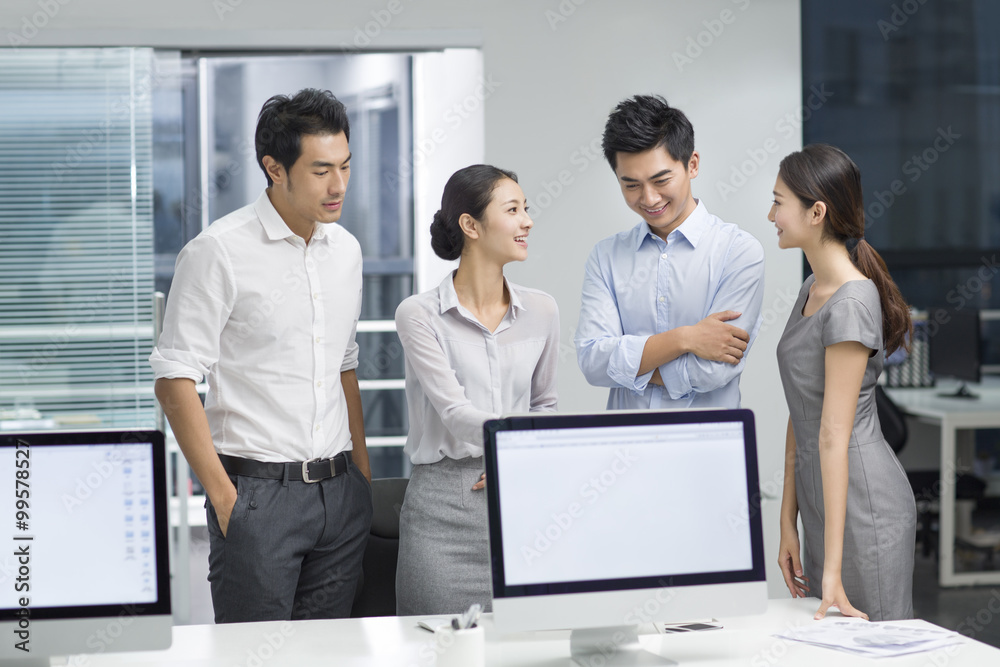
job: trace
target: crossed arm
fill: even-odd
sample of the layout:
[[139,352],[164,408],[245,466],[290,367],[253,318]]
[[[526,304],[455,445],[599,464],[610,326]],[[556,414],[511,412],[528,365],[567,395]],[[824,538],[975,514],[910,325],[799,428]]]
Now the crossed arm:
[[741,316],[741,312],[728,310],[710,315],[694,325],[677,327],[673,329],[650,336],[644,345],[639,367],[638,376],[653,371],[649,383],[663,385],[659,367],[687,353],[691,353],[704,360],[737,365],[743,357],[749,344],[749,335],[747,331],[726,323]]
[[[576,338],[578,363],[588,381],[594,386],[623,387],[637,393],[644,391],[648,383],[665,385],[673,399],[693,392],[709,392],[727,384],[741,372],[744,357],[759,324],[763,290],[763,251],[757,242],[748,242],[733,251],[727,262],[727,272],[721,279],[706,310],[711,314],[696,323],[646,335],[625,333],[620,309],[628,306],[621,305],[614,279],[595,251],[588,260],[585,272],[580,318]],[[738,319],[741,326],[729,323]]]

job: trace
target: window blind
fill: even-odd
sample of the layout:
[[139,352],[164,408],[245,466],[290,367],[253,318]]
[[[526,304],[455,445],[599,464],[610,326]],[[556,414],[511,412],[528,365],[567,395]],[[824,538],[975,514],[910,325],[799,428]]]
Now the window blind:
[[153,241],[152,136],[153,50],[115,47],[111,49],[38,49],[0,50],[0,419],[43,417],[58,425],[89,423],[111,426],[152,426],[155,421],[151,370],[147,361],[152,345]]

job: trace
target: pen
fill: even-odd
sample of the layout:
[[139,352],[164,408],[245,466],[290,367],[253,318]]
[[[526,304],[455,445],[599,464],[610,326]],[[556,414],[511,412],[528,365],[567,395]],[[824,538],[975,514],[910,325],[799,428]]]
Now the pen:
[[[471,627],[480,616],[482,608],[480,604],[475,603],[461,616],[461,620],[453,619],[453,627],[456,629],[467,629]],[[455,626],[457,622],[458,627]]]
[[469,627],[471,628],[475,628],[481,615],[481,605],[474,605],[474,614],[470,620]]

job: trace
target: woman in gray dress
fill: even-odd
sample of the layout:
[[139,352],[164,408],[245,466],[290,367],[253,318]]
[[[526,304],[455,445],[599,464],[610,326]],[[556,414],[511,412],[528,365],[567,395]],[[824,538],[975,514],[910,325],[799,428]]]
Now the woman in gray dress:
[[474,165],[458,171],[448,181],[431,229],[433,250],[445,260],[460,259],[457,270],[448,274],[436,289],[406,298],[396,310],[397,331],[405,354],[407,403],[410,427],[404,450],[414,464],[400,516],[400,547],[396,581],[397,611],[400,615],[437,615],[463,612],[474,602],[491,607],[491,576],[483,466],[483,423],[502,414],[556,410],[556,366],[558,359],[559,318],[556,303],[547,293],[509,283],[502,274],[505,263],[527,259],[527,238],[533,223],[515,174],[487,165]]
[[[883,620],[911,618],[915,520],[914,496],[903,469],[883,437],[876,410],[874,390],[883,365],[883,355],[903,346],[911,326],[908,307],[878,253],[864,240],[864,213],[860,172],[847,155],[830,145],[811,145],[782,159],[769,218],[777,228],[779,248],[802,248],[813,272],[801,289],[778,346],[778,364],[789,409],[779,555],[779,564],[792,597],[821,597],[817,620],[833,605],[844,615]],[[802,558],[796,521],[800,515],[803,528]]]

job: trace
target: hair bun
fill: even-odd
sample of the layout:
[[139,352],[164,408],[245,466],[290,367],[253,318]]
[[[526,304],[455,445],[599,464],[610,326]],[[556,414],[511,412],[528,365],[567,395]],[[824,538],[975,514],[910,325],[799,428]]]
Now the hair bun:
[[434,215],[432,223],[430,227],[432,248],[439,257],[446,260],[454,260],[460,257],[464,243],[464,236],[457,224],[449,226],[447,218],[442,210],[438,210]]

